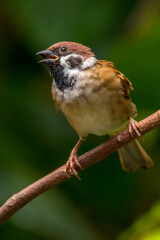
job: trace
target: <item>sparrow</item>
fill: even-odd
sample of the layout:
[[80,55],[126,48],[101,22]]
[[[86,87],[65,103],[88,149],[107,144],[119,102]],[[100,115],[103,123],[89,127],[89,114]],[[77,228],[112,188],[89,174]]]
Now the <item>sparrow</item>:
[[[53,83],[51,89],[53,99],[58,108],[63,112],[70,124],[79,136],[79,140],[71,152],[70,156],[66,164],[66,174],[73,175],[79,178],[76,168],[83,169],[79,162],[77,152],[80,146],[89,134],[94,134],[99,136],[106,135],[113,136],[128,127],[131,135],[141,136],[141,133],[136,121],[134,119],[137,114],[137,110],[135,104],[131,101],[130,92],[133,88],[131,82],[115,67],[113,62],[105,60],[98,60],[90,48],[79,43],[63,41],[50,46],[47,50],[40,51],[36,54],[45,58],[39,62],[48,66],[51,75],[53,79]],[[120,148],[118,152],[122,168],[126,171],[132,172],[140,168],[149,169],[153,164],[152,160],[136,139],[128,144]]]

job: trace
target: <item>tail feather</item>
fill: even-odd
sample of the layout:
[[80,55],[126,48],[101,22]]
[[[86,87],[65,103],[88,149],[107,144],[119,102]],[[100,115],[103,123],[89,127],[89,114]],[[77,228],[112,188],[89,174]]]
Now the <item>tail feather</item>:
[[126,171],[132,172],[138,169],[139,168],[147,169],[153,166],[153,162],[149,155],[147,154],[138,141],[139,140],[133,140],[135,141],[131,142],[128,144],[119,149],[118,152],[121,164],[123,169]]

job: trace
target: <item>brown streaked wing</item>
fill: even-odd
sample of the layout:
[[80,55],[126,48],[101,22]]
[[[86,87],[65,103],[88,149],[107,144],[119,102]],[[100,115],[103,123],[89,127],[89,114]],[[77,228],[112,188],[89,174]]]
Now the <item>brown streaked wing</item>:
[[[130,99],[130,90],[134,90],[133,89],[131,82],[127,79],[129,78],[126,77],[115,67],[113,62],[105,60],[98,60],[95,67],[98,67],[98,69],[97,69],[99,72],[100,73],[99,78],[104,80],[105,78],[109,84],[110,80],[112,81],[112,86],[117,87],[117,82],[118,84],[119,80],[122,88],[123,93],[124,91],[124,96],[126,99]],[[118,83],[117,81],[113,82],[113,78],[114,80],[118,80]],[[104,75],[104,77],[101,76]],[[116,83],[116,86],[115,85]]]

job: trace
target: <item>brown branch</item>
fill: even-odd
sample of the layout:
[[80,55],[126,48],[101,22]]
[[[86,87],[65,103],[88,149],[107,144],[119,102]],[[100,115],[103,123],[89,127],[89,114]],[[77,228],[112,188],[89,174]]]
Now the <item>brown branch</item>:
[[[59,168],[42,178],[27,187],[19,192],[15,194],[10,198],[1,206],[0,211],[0,225],[1,225],[20,209],[33,199],[49,189],[65,181],[72,177],[66,175],[65,170],[65,164]],[[79,161],[81,165],[84,169],[100,161],[124,145],[130,142],[136,138],[130,135],[128,129],[127,129],[122,132],[96,147],[83,155],[79,156]],[[141,134],[143,135],[149,131],[159,126],[160,126],[160,110],[159,110],[138,123],[138,126],[141,130]],[[81,169],[75,169],[79,172]]]

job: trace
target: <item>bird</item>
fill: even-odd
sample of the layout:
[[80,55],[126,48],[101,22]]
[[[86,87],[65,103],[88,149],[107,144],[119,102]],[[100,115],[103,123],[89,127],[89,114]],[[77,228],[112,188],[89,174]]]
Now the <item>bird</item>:
[[[115,66],[113,62],[106,60],[98,60],[90,48],[79,43],[74,42],[63,41],[54,44],[45,50],[36,53],[45,59],[39,61],[39,63],[47,65],[51,76],[53,80],[51,90],[53,99],[57,107],[61,110],[72,127],[79,136],[79,140],[72,150],[68,160],[66,163],[66,173],[70,176],[74,175],[79,179],[77,168],[83,169],[78,160],[78,150],[83,141],[86,139],[89,134],[99,135],[97,136],[108,135],[111,137],[117,134],[128,127],[129,129],[129,133],[133,136],[141,137],[141,132],[135,119],[137,112],[136,106],[132,101],[130,95],[130,90],[133,90],[132,84]],[[148,169],[153,165],[153,161],[140,144],[137,139],[118,149],[118,152],[122,169],[129,172],[133,172],[139,168]]]

